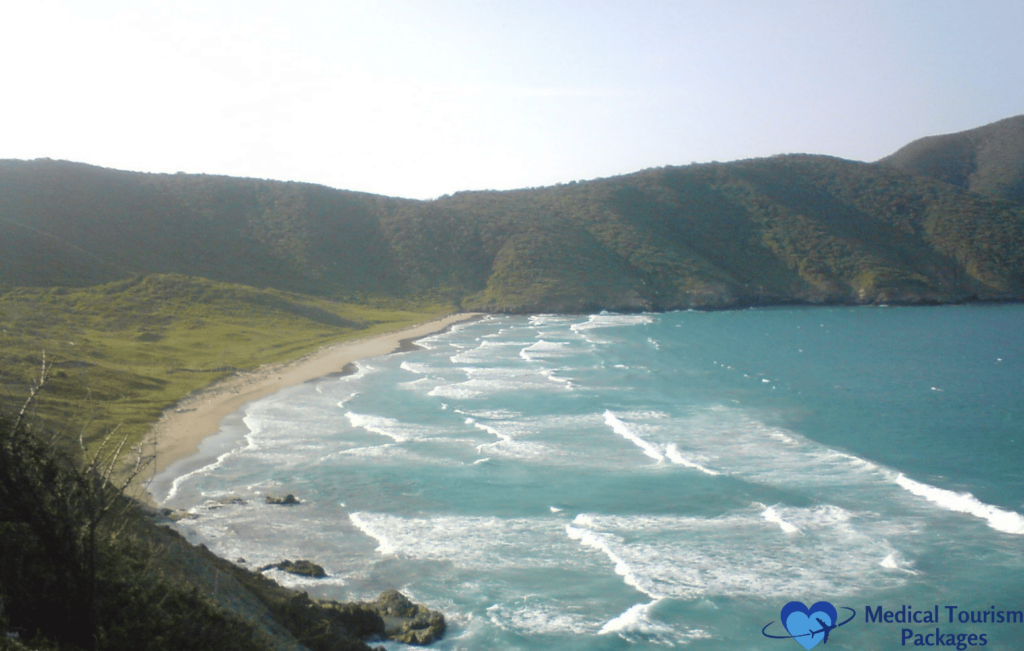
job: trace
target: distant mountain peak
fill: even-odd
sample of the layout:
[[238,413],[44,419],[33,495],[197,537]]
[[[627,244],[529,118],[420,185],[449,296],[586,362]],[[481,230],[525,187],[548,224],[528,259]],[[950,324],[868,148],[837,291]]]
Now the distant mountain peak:
[[1024,114],[961,132],[918,139],[879,161],[879,163],[934,178],[972,192],[1024,204]]

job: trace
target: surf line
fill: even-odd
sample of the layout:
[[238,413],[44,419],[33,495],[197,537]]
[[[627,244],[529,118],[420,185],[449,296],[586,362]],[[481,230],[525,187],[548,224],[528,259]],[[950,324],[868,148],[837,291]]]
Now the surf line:
[[606,410],[603,415],[605,423],[617,434],[633,443],[643,451],[645,455],[657,461],[664,461],[665,458],[656,447],[639,436],[634,432],[610,410]]
[[946,510],[968,514],[986,521],[990,527],[1000,532],[1017,535],[1024,535],[1024,517],[1014,511],[1005,510],[982,502],[969,492],[959,493],[912,480],[900,472],[894,480],[896,484],[911,493],[927,500]]
[[713,476],[720,475],[721,473],[706,467],[683,456],[675,443],[669,443],[663,455],[658,447],[638,435],[611,410],[605,410],[603,417],[605,422],[614,432],[635,445],[642,450],[645,455],[659,462],[665,461],[667,456],[668,460],[675,464],[694,469]]

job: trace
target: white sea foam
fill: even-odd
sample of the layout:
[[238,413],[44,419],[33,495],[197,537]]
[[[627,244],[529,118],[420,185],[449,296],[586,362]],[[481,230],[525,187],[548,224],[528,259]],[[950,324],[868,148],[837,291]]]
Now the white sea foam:
[[342,457],[353,457],[370,458],[391,457],[399,455],[407,455],[408,452],[395,443],[389,443],[384,445],[372,446],[354,447],[332,453],[321,458],[319,461],[325,461]]
[[508,604],[495,604],[487,608],[488,618],[495,625],[504,630],[515,632],[522,635],[553,635],[570,633],[575,635],[592,634],[596,631],[600,623],[573,612],[568,612],[566,606],[554,600],[537,595],[527,595]]
[[242,420],[247,429],[244,438],[245,443],[218,455],[214,461],[199,468],[177,477],[172,481],[167,493],[162,502],[167,502],[176,496],[182,486],[191,479],[198,476],[207,474],[223,466],[227,459],[244,451],[251,451],[258,448],[255,435],[264,428],[264,420],[249,412]]
[[492,420],[508,420],[521,417],[523,413],[506,409],[478,410],[470,410],[454,409],[453,412],[476,418],[482,418]]
[[612,428],[614,432],[633,443],[643,451],[645,455],[658,461],[663,461],[665,457],[660,452],[657,447],[642,438],[632,431],[627,424],[622,421],[610,410],[605,410],[604,415],[605,423]]
[[669,443],[666,448],[666,455],[671,462],[675,464],[691,468],[696,469],[709,475],[716,476],[722,474],[704,466],[683,456],[678,449],[675,443]]
[[175,478],[172,482],[167,494],[163,501],[166,502],[176,496],[181,486],[186,482],[194,477],[208,473],[220,467],[227,458],[237,453],[244,448],[240,447],[222,454],[217,457],[215,461],[202,467]]
[[604,635],[604,634],[624,632],[663,633],[671,632],[671,628],[663,624],[655,624],[648,616],[650,609],[662,600],[656,599],[648,604],[636,604],[620,615],[606,623],[598,633]]
[[688,416],[658,420],[642,419],[645,425],[644,437],[653,445],[665,440],[665,455],[675,463],[684,460],[727,475],[759,483],[781,487],[844,486],[882,490],[892,479],[892,472],[857,456],[837,451],[807,439],[794,432],[771,426],[749,416],[740,408],[718,406],[697,411]]
[[430,396],[454,399],[473,399],[506,392],[535,390],[548,392],[554,389],[551,381],[541,372],[536,369],[475,367],[463,367],[459,369],[470,378],[466,381],[441,384],[429,392]]
[[894,480],[898,485],[915,495],[922,497],[946,510],[968,514],[985,520],[991,528],[1004,533],[1019,535],[1024,535],[1024,516],[1016,512],[1006,510],[981,502],[969,492],[961,493],[943,489],[913,480],[900,473]]
[[[339,563],[331,551],[338,546],[346,547],[351,544],[352,531],[347,522],[336,517],[334,507],[328,512],[321,510],[315,500],[306,501],[301,510],[290,510],[266,505],[260,497],[262,492],[247,492],[235,495],[246,500],[214,511],[203,511],[198,519],[186,519],[177,523],[176,528],[193,543],[203,542],[215,553],[226,559],[245,558],[247,567],[254,568],[278,562],[285,558],[316,558],[325,568],[329,576],[323,580],[322,587],[344,585],[352,570],[344,563]],[[290,586],[305,585],[302,578],[282,575],[274,578]],[[284,487],[277,485],[273,492],[279,492]]]
[[353,525],[368,536],[376,540],[378,544],[376,551],[382,555],[395,555],[398,551],[390,542],[383,528],[377,526],[373,519],[367,514],[357,512],[349,513],[349,518]]
[[487,393],[483,390],[474,388],[470,382],[462,382],[464,383],[443,384],[436,387],[427,393],[429,396],[445,398],[454,400],[479,398]]
[[576,320],[575,317],[556,315],[534,315],[527,318],[530,326],[539,327],[557,325],[567,325],[571,324]]
[[524,347],[520,350],[519,355],[522,359],[532,362],[538,359],[544,359],[554,357],[563,357],[573,353],[567,342],[554,341],[554,342],[542,339]]
[[568,390],[574,390],[577,386],[571,378],[561,377],[557,375],[558,371],[553,369],[545,369],[540,372],[550,381],[561,385]]
[[404,390],[423,391],[429,387],[431,390],[439,384],[435,379],[428,377],[423,377],[412,381],[399,383],[395,386]]
[[774,439],[788,444],[795,445],[799,442],[794,437],[776,428],[772,428],[767,431],[768,436]]
[[651,420],[659,420],[669,418],[670,416],[667,412],[653,409],[633,409],[625,412],[620,412],[622,416],[631,419],[648,421]]
[[[576,527],[571,524],[565,527],[566,533],[571,540],[579,541],[583,545],[598,550],[607,556],[613,563],[615,573],[623,577],[625,583],[655,598],[659,597],[642,588],[640,578],[636,576],[628,562],[616,552],[616,547],[622,544],[622,540],[608,533],[603,533]],[[572,523],[578,524],[579,516]]]
[[561,567],[573,551],[572,546],[566,541],[559,522],[549,517],[539,518],[508,518],[473,516],[403,517],[382,513],[357,512],[349,514],[349,518],[358,529],[378,542],[377,551],[383,555],[397,555],[404,558],[450,563],[454,566],[484,571],[491,571],[498,568],[514,568]]
[[498,458],[526,460],[533,462],[551,464],[564,462],[564,455],[551,447],[541,443],[513,440],[500,440],[495,442],[476,445],[477,454],[485,454]]
[[531,345],[535,342],[525,341],[495,341],[487,339],[480,342],[478,346],[461,351],[449,357],[452,364],[471,364],[488,363],[497,358],[505,357],[514,350],[520,350]]
[[599,631],[599,635],[615,634],[627,641],[635,643],[651,643],[670,647],[679,644],[686,644],[693,640],[711,638],[710,634],[702,629],[678,630],[671,625],[658,619],[655,610],[664,600],[656,599],[649,603],[636,604],[603,625]]
[[[461,440],[451,436],[452,432],[448,428],[401,421],[397,419],[381,416],[362,414],[349,411],[344,414],[353,428],[357,428],[390,438],[397,443],[403,443],[411,441],[431,441],[442,440],[450,442],[457,442]],[[324,441],[318,441],[315,449],[321,449]]]
[[776,518],[800,530],[799,536],[781,532],[777,535],[765,535],[765,520],[762,509],[739,511],[712,518],[676,516],[615,516],[580,514],[566,528],[567,535],[585,547],[599,551],[611,562],[614,571],[629,585],[655,599],[667,597],[689,600],[706,596],[780,598],[801,590],[820,593],[851,594],[860,590],[893,588],[906,582],[904,576],[880,565],[879,560],[897,552],[888,539],[901,533],[903,525],[865,516],[856,517],[835,505],[800,508],[775,505]]
[[610,344],[612,340],[600,338],[597,333],[602,329],[617,327],[624,327],[647,324],[653,322],[653,318],[646,315],[625,315],[601,314],[599,315],[591,315],[586,322],[576,323],[570,326],[571,332],[580,337],[592,345],[599,346]]
[[424,375],[436,370],[430,364],[412,362],[405,360],[400,364],[400,368],[415,374]]
[[345,415],[353,427],[361,428],[370,432],[388,437],[400,443],[407,441],[414,437],[410,435],[409,428],[396,419],[380,416],[366,415],[348,411]]
[[895,551],[888,555],[880,562],[880,566],[887,569],[894,569],[913,575],[920,574],[916,570],[909,569],[910,563],[897,551]]
[[586,322],[573,324],[570,329],[577,332],[601,328],[630,326],[650,324],[654,322],[654,318],[650,315],[624,314],[613,314],[604,313],[596,315],[591,315]]
[[360,394],[361,393],[357,391],[351,393],[347,396],[343,398],[336,403],[336,406],[340,408],[345,408],[345,404]]
[[[451,336],[456,334],[473,325],[472,321],[452,324],[444,331],[426,336],[415,340],[415,344],[420,347],[429,350],[435,350],[441,347],[446,343],[451,346]],[[482,319],[489,322],[489,316]]]
[[514,440],[514,437],[492,426],[482,423],[471,418],[467,418],[465,423],[471,424],[476,428],[486,432],[505,442],[510,442]]
[[800,533],[799,529],[790,523],[782,519],[774,507],[766,507],[760,516],[766,521],[776,524],[781,528],[783,532],[788,534],[795,533]]

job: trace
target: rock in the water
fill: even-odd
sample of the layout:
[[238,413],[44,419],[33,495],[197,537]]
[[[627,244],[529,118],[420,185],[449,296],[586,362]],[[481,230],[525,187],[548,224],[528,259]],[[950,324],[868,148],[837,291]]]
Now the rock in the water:
[[[313,600],[305,593],[298,594],[279,605],[292,633],[308,647],[317,651],[370,650],[369,646],[357,640],[391,640],[418,645],[430,644],[443,636],[446,625],[442,614],[415,604],[396,590],[387,590],[375,602],[355,602],[341,603],[331,600]],[[279,567],[279,563],[268,567]],[[377,647],[376,651],[385,647]]]
[[443,637],[446,629],[446,623],[443,614],[414,603],[397,590],[391,589],[382,593],[377,600],[367,605],[381,616],[385,625],[385,636],[389,639],[407,644],[420,645],[429,644]]
[[291,561],[286,559],[282,562],[265,566],[260,568],[261,572],[272,569],[276,569],[298,575],[307,576],[313,578],[322,578],[327,576],[323,567],[308,560]]
[[267,504],[284,505],[297,505],[302,503],[292,494],[288,494],[284,497],[268,495],[264,498]]
[[224,498],[217,500],[207,502],[206,507],[209,510],[216,510],[225,506],[236,505],[243,505],[247,504],[246,500],[238,497],[232,497],[230,498]]

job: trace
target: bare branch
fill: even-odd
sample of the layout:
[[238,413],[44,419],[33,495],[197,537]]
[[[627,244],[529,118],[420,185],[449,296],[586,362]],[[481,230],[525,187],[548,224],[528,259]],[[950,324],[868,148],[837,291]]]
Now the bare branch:
[[[125,445],[127,441],[127,433],[121,437],[116,449],[110,456],[106,469],[101,473],[102,483],[103,489],[108,485],[110,477]],[[120,423],[115,429],[111,431],[107,438],[112,438],[121,425]]]
[[27,412],[34,401],[36,396],[46,383],[52,363],[48,365],[46,361],[45,349],[42,353],[42,362],[39,382],[33,381],[30,388],[29,395],[19,412],[14,424],[15,429],[20,427]]

